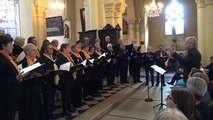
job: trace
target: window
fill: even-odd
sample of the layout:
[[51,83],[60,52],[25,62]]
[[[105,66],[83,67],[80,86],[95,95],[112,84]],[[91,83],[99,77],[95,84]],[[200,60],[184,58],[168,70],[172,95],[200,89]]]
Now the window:
[[18,18],[18,6],[16,2],[16,0],[0,0],[0,7],[1,5],[0,10],[0,29],[2,29],[7,33],[11,34],[12,37],[17,37],[15,36],[19,35]]
[[165,13],[166,18],[165,27],[165,34],[167,35],[182,34],[184,33],[184,10],[182,5],[177,2],[177,0],[172,0],[171,4],[166,8]]

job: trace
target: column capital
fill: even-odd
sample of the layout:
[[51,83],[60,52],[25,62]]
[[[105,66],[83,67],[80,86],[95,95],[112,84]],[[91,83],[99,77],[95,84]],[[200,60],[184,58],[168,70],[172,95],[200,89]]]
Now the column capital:
[[197,4],[197,8],[202,8],[206,6],[205,4],[205,0],[195,0],[196,4]]
[[106,17],[114,17],[114,14],[113,14],[115,10],[115,2],[108,2],[104,4],[105,7]]

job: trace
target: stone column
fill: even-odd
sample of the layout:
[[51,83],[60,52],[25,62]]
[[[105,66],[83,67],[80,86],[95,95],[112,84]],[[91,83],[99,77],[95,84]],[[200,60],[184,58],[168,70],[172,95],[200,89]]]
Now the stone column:
[[91,30],[97,29],[98,27],[98,17],[99,19],[98,14],[98,1],[96,0],[86,0],[85,3],[86,1],[85,12],[85,17],[86,27],[86,31]]
[[136,39],[135,30],[135,19],[130,19],[129,21],[128,19],[128,24],[129,34],[129,38],[127,44],[131,44],[132,42],[132,40]]
[[45,16],[46,3],[45,5],[46,1],[42,0],[36,0],[34,1],[35,3],[36,19],[36,27],[35,25],[36,32],[34,32],[38,40],[38,44],[39,48],[40,48],[44,39],[46,39],[46,14]]
[[149,44],[149,26],[148,17],[146,13],[145,12],[144,19],[144,33],[145,31],[144,35],[145,37],[144,42],[145,52],[147,48],[148,48]]
[[98,29],[103,29],[103,26],[104,28],[106,24],[106,20],[105,7],[104,6],[105,0],[98,0],[98,22],[99,24]]
[[120,37],[122,40],[123,38],[123,30],[122,32],[123,24],[123,13],[124,13],[127,6],[124,0],[120,0],[122,1],[116,2],[115,7],[115,18],[114,16],[115,20],[115,25],[119,24],[121,28],[120,34],[121,32]]
[[109,0],[105,1],[104,7],[105,6],[106,20],[106,24],[110,24],[115,27],[114,10],[115,12],[115,4],[114,0]]
[[136,30],[135,28],[136,34],[136,40],[139,45],[140,41],[140,19],[137,19],[136,22]]
[[204,60],[204,65],[205,65],[209,64],[210,60],[209,61],[210,56],[212,56],[213,55],[212,50],[213,52],[213,46],[212,48],[213,42],[213,33],[212,35],[213,27],[213,0],[205,0],[206,7],[205,22],[205,45],[206,43],[205,49],[205,53],[206,53],[204,57],[203,56]]
[[205,5],[204,1],[200,0],[198,0],[197,2],[196,0],[197,6],[197,24],[198,32],[197,30],[198,36],[198,49],[202,55],[202,62],[205,62],[205,58],[204,57],[206,52],[205,51],[205,47],[206,43],[205,38]]

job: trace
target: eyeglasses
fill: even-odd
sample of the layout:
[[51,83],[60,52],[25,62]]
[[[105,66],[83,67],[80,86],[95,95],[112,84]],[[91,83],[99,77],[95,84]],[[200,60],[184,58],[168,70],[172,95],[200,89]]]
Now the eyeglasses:
[[168,95],[166,99],[166,100],[170,100],[168,99],[173,100],[173,98]]

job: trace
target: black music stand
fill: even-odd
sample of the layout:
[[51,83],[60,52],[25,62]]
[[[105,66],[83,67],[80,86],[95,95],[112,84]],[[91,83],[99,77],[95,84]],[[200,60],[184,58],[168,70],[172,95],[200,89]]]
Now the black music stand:
[[147,84],[148,86],[148,98],[145,99],[145,102],[152,102],[153,100],[154,99],[150,98],[149,93],[149,80]]
[[[160,110],[164,107],[162,106],[166,106],[163,102],[163,89],[162,80],[160,76],[161,87],[160,85],[161,89],[160,91],[161,93],[161,102],[158,104],[152,107],[155,108],[159,106],[159,110]],[[155,67],[152,67],[154,70],[162,75],[165,73],[165,70],[160,67],[159,68],[156,64]],[[164,70],[164,72],[161,71]],[[159,71],[159,69],[160,69],[160,70]]]

